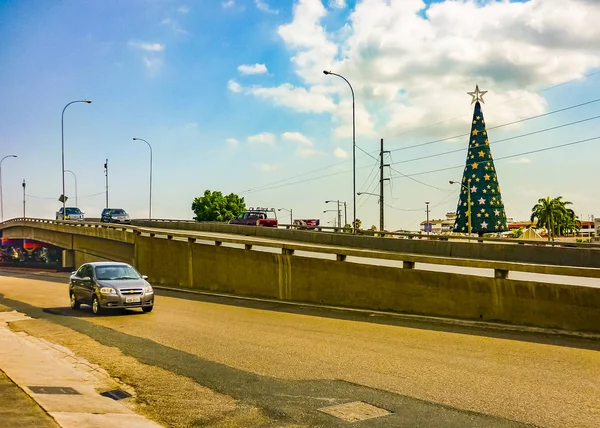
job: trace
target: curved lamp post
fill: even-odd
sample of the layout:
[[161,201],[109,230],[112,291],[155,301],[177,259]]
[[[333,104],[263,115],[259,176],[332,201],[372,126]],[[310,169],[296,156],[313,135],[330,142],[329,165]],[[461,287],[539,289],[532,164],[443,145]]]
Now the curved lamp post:
[[145,139],[139,138],[134,137],[133,140],[135,141],[137,140],[145,142],[148,146],[150,150],[150,170],[149,189],[149,219],[153,218],[152,217],[152,174],[153,160],[152,146]]
[[353,89],[349,81],[344,77],[336,73],[329,71],[325,70],[322,72],[326,75],[333,75],[341,78],[347,83],[350,88],[352,96],[352,116],[353,138],[353,202],[353,220],[352,227],[353,233],[356,233],[356,157],[355,126],[355,97]]
[[2,179],[1,166],[3,161],[7,158],[17,158],[17,156],[15,155],[7,155],[0,160],[0,221],[4,221],[3,218],[3,205],[2,186]]
[[87,98],[83,100],[78,100],[70,102],[66,104],[62,111],[61,120],[61,153],[62,165],[61,169],[62,177],[62,186],[63,218],[64,220],[66,208],[65,185],[65,167],[64,144],[64,113],[68,106],[75,103],[85,103],[89,104],[93,102]]
[[75,184],[75,206],[78,207],[78,201],[77,182],[77,178],[74,172],[70,170],[66,170],[64,171],[70,173],[73,175]]
[[467,200],[468,198],[467,205],[468,228],[469,240],[470,240],[471,235],[472,231],[471,216],[471,194],[470,185],[471,181],[470,177],[467,181],[467,186],[457,181],[454,181],[450,180],[449,183],[452,184],[458,184],[467,191]]

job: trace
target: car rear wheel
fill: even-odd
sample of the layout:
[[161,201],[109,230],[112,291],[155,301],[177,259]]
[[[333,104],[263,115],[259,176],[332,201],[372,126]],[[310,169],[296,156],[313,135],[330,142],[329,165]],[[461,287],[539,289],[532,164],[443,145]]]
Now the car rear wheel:
[[144,306],[146,307],[142,307],[143,312],[148,313],[152,311],[153,310],[153,306]]
[[96,296],[93,296],[92,303],[92,312],[96,315],[97,315],[101,314],[103,310],[102,309]]
[[77,310],[80,308],[80,303],[77,301],[75,296],[74,293],[70,293],[70,305],[72,309]]

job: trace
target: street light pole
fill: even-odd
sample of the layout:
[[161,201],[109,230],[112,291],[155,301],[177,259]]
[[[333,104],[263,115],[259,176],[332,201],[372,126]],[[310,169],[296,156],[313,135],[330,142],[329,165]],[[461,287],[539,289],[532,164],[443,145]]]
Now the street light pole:
[[152,147],[149,142],[144,139],[134,137],[133,140],[137,140],[145,142],[148,146],[150,150],[150,169],[149,190],[149,219],[153,218],[152,217],[152,180],[153,158],[153,152]]
[[26,218],[26,181],[27,180],[23,179],[22,188],[23,186],[23,218]]
[[470,177],[467,181],[468,185],[466,186],[463,184],[459,182],[455,181],[449,181],[450,184],[460,184],[462,188],[466,189],[467,195],[467,205],[468,227],[469,241],[471,236],[472,231],[471,214],[471,191],[470,186],[471,182],[471,178]]
[[293,225],[293,210],[292,208],[288,209],[284,208],[279,208],[278,211],[283,211],[281,210],[288,211],[290,214],[290,225]]
[[77,178],[74,172],[70,170],[65,170],[65,172],[68,172],[72,174],[74,178],[75,186],[75,206],[78,207],[78,200],[77,183]]
[[2,168],[1,166],[3,161],[8,158],[17,158],[17,156],[15,155],[7,155],[0,160],[0,221],[4,221],[3,216],[3,205],[2,184]]
[[350,88],[352,96],[352,116],[353,138],[353,203],[353,222],[352,227],[353,233],[356,233],[356,160],[355,123],[355,97],[354,92],[352,86],[348,80],[344,77],[338,74],[334,73],[330,71],[325,70],[322,72],[326,75],[333,75],[342,78],[347,83]]
[[78,100],[70,102],[66,104],[62,111],[61,120],[61,155],[62,165],[61,169],[62,177],[62,192],[63,214],[63,220],[66,216],[66,208],[65,185],[65,165],[64,142],[64,114],[67,107],[72,104],[77,103],[85,103],[89,104],[93,102],[88,99],[83,100]]
[[[341,210],[340,206],[342,202],[341,201],[339,200],[328,200],[324,202],[327,203],[337,203],[337,217],[338,227],[343,227],[341,224]],[[344,204],[344,206],[346,206],[346,202],[343,202]],[[345,220],[346,222],[346,217]]]
[[425,202],[426,204],[426,230],[428,236],[430,232],[429,221],[429,203],[431,202]]
[[[324,210],[323,213],[331,212],[335,212],[334,211],[338,214],[338,218],[337,218],[339,222],[339,210],[339,209],[335,210]],[[334,226],[336,222],[337,221],[334,221]],[[339,223],[338,223],[337,227],[339,227]]]

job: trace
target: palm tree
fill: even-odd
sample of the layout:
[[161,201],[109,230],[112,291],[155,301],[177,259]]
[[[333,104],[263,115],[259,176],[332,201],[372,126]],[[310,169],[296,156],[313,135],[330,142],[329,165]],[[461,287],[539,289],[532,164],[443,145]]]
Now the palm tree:
[[536,221],[538,227],[542,227],[546,228],[549,241],[554,239],[557,234],[574,231],[578,229],[577,221],[574,211],[566,206],[572,204],[571,202],[562,200],[562,196],[553,198],[549,197],[539,199],[537,204],[532,208],[531,221]]

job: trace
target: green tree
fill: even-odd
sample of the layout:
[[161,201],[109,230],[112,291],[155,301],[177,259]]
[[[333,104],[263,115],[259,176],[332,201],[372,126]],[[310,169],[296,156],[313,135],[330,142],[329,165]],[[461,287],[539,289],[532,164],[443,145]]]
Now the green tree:
[[574,210],[567,207],[573,203],[562,200],[562,196],[553,198],[549,197],[539,199],[537,204],[532,208],[531,221],[536,222],[538,227],[543,227],[547,230],[548,240],[554,240],[555,236],[567,233],[571,233],[579,230],[579,225]]
[[194,219],[197,221],[215,221],[226,222],[235,218],[246,210],[244,198],[232,193],[226,196],[219,191],[214,191],[206,190],[203,196],[194,198],[191,208],[195,215]]

